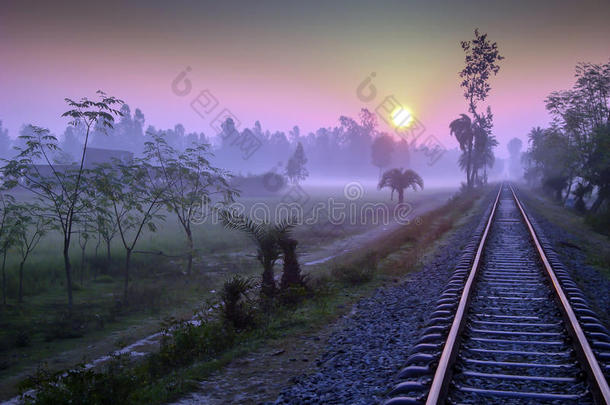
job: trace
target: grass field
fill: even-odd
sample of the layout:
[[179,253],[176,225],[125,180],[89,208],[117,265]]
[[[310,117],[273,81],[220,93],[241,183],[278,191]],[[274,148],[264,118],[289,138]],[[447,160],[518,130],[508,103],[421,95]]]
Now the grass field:
[[[93,359],[157,331],[162,320],[169,317],[185,318],[190,316],[201,303],[214,298],[222,284],[232,273],[253,276],[260,274],[260,266],[254,257],[255,247],[246,236],[208,222],[194,227],[195,245],[197,249],[193,275],[184,275],[185,260],[182,256],[186,248],[184,234],[169,213],[157,233],[145,233],[136,250],[148,252],[134,255],[128,307],[122,303],[122,267],[123,253],[117,239],[113,244],[111,264],[106,263],[104,245],[98,246],[96,255],[95,240],[89,242],[81,285],[80,248],[75,240],[72,251],[75,285],[75,308],[71,317],[67,314],[63,264],[57,235],[47,235],[25,266],[25,302],[17,305],[17,259],[11,254],[7,264],[8,304],[0,310],[0,395],[4,397],[14,393],[14,383],[44,361],[53,369],[69,367],[79,362]],[[371,188],[362,188],[360,198],[346,197],[344,187],[333,187],[303,187],[308,199],[305,207],[318,202],[326,206],[331,198],[334,204],[345,204],[346,219],[340,224],[330,224],[327,213],[321,212],[316,223],[297,226],[294,232],[303,258],[338,254],[342,251],[332,252],[337,241],[391,226],[380,219],[376,225],[371,211],[361,211],[362,205],[387,202],[389,211],[395,202],[389,201],[389,191],[380,192]],[[445,201],[453,190],[447,189],[431,189],[416,193],[407,192],[407,202],[422,212]],[[247,211],[257,205],[265,205],[272,214],[282,201],[286,202],[289,195],[281,194],[275,197],[243,197],[238,200]],[[324,272],[336,264],[337,259],[305,269],[311,272]]]

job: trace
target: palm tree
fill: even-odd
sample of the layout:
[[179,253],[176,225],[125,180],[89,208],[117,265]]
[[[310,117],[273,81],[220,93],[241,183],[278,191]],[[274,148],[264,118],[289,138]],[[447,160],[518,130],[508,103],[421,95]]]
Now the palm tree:
[[460,167],[466,171],[468,188],[472,186],[472,155],[474,138],[473,125],[471,119],[465,114],[461,114],[459,118],[451,122],[449,126],[450,130],[450,134],[455,136],[463,153],[460,159]]
[[[483,128],[475,124],[473,127],[474,140],[474,144],[472,160],[472,184],[487,183],[487,167],[493,167],[495,160],[493,150],[498,144],[496,138]],[[482,167],[484,171],[483,178],[479,180],[479,171]]]
[[404,171],[395,168],[384,172],[378,186],[378,190],[387,187],[391,188],[391,200],[393,197],[394,191],[398,191],[398,203],[403,203],[404,199],[404,190],[409,187],[412,187],[414,191],[416,190],[418,185],[422,190],[424,186],[422,178],[414,171],[406,168]]
[[290,229],[294,226],[291,220],[283,220],[276,224],[272,224],[265,222],[256,222],[242,214],[239,214],[234,211],[225,210],[221,212],[220,218],[226,228],[245,232],[257,244],[257,258],[263,267],[261,290],[261,294],[265,297],[269,298],[274,296],[276,292],[276,285],[274,277],[274,268],[275,263],[280,257],[282,251],[280,247],[280,241],[290,237]]

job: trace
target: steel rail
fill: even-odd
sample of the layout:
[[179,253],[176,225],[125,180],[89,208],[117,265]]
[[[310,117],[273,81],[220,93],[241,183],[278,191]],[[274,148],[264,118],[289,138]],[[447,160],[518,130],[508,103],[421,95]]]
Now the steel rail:
[[575,349],[579,353],[586,372],[592,387],[594,397],[598,403],[603,403],[610,404],[610,389],[603,373],[582,328],[574,311],[555,273],[552,268],[542,247],[535,231],[512,186],[509,184],[510,189],[530,234],[547,275],[550,280],[559,302],[561,310],[567,320],[566,324],[575,341]]
[[[545,274],[549,279],[563,315],[568,332],[572,335],[576,352],[589,380],[594,398],[597,403],[610,404],[610,389],[603,373],[572,307],[544,251],[536,233],[529,219],[512,186],[508,184],[514,200],[527,227],[531,238],[545,270]],[[426,401],[426,405],[436,405],[444,403],[450,382],[453,363],[459,350],[460,336],[465,324],[467,312],[481,259],[482,253],[493,221],[504,184],[501,184],[482,236],[458,305],[457,310],[439,360]]]
[[488,219],[486,226],[480,241],[478,247],[469,275],[464,287],[451,328],[448,334],[432,383],[426,403],[428,405],[438,404],[444,396],[448,387],[452,363],[454,359],[459,345],[457,344],[466,319],[467,310],[477,271],[479,267],[484,246],[497,208],[503,185],[501,184]]

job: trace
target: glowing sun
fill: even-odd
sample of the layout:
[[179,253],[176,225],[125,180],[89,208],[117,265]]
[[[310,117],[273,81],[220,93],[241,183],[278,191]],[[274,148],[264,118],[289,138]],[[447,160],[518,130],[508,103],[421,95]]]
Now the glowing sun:
[[411,112],[405,107],[400,106],[395,108],[391,114],[391,118],[393,123],[395,127],[402,128],[407,127],[411,125],[413,121],[413,117]]

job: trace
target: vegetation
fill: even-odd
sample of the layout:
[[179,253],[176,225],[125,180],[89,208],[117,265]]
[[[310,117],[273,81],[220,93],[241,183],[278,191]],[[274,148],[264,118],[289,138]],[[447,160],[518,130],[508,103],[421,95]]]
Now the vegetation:
[[290,237],[290,229],[294,226],[289,219],[285,219],[275,224],[264,222],[257,222],[242,214],[232,211],[223,211],[221,218],[224,224],[227,228],[244,232],[256,243],[257,249],[257,259],[263,267],[261,290],[262,296],[266,299],[275,297],[277,288],[274,276],[274,265],[281,255],[282,249],[281,241],[286,249],[288,247],[285,240]]
[[[451,135],[455,136],[462,152],[459,161],[459,165],[466,173],[466,183],[468,188],[487,182],[487,168],[493,167],[494,161],[493,148],[499,143],[491,133],[493,125],[493,116],[489,105],[483,114],[479,109],[479,104],[487,99],[491,89],[490,78],[498,73],[500,68],[498,63],[505,58],[499,54],[497,43],[488,41],[487,34],[480,34],[477,28],[474,32],[475,38],[470,41],[462,41],[461,46],[465,53],[465,66],[459,75],[462,80],[460,85],[464,90],[464,96],[468,105],[468,112],[473,115],[473,120],[467,114],[461,114],[459,118],[451,122],[449,126]],[[482,168],[484,174],[478,174]]]
[[186,148],[182,153],[170,146],[162,134],[151,133],[152,141],[146,143],[145,150],[146,161],[158,163],[155,179],[159,182],[162,190],[161,199],[171,213],[175,214],[187,238],[187,274],[191,274],[193,262],[194,250],[192,227],[193,223],[205,220],[213,211],[213,198],[220,199],[221,206],[234,202],[234,197],[239,195],[238,191],[229,184],[230,173],[212,165],[209,160],[210,156],[209,145],[196,143]]
[[[84,166],[86,153],[90,135],[94,131],[103,132],[107,128],[111,128],[115,118],[122,113],[114,107],[124,103],[120,100],[98,91],[99,100],[95,101],[86,98],[76,101],[66,98],[66,102],[70,108],[61,116],[70,117],[70,126],[82,128],[85,133],[84,142],[78,165],[66,167],[56,163],[54,158],[61,150],[56,137],[50,134],[49,129],[33,126],[29,127],[33,134],[19,136],[25,143],[24,147],[17,146],[18,155],[7,163],[3,170],[3,176],[13,181],[5,183],[5,187],[12,188],[18,178],[20,186],[35,194],[44,212],[51,217],[63,235],[63,255],[69,309],[73,306],[72,289],[72,264],[70,258],[70,247],[76,224],[81,213],[90,208],[91,204],[87,199],[84,185],[86,170]],[[41,161],[45,166],[39,165]]]
[[[195,381],[204,377],[227,362],[271,338],[293,334],[329,322],[344,310],[340,308],[385,282],[417,268],[423,252],[451,229],[454,225],[474,204],[481,193],[458,195],[444,206],[422,217],[421,222],[402,227],[378,240],[358,255],[351,255],[347,261],[335,266],[331,277],[319,276],[309,282],[313,292],[295,308],[293,302],[288,306],[278,305],[270,308],[259,304],[267,297],[261,296],[258,301],[251,293],[256,287],[251,281],[240,277],[233,277],[224,284],[218,303],[210,302],[194,319],[182,320],[173,319],[166,322],[160,349],[140,360],[118,356],[96,368],[77,367],[70,370],[53,373],[42,367],[21,385],[24,397],[37,404],[58,403],[87,403],[100,404],[117,402],[154,404],[167,402],[196,387]],[[34,389],[35,395],[28,393],[28,389]]]
[[403,170],[399,169],[391,169],[384,173],[381,178],[378,185],[378,189],[387,188],[391,188],[391,200],[395,190],[398,194],[398,203],[401,204],[404,202],[404,189],[411,187],[415,192],[418,188],[423,189],[424,185],[423,180],[415,171],[408,169]]
[[291,180],[293,184],[297,184],[301,181],[306,179],[309,174],[305,166],[307,162],[307,157],[306,159],[302,143],[298,141],[297,147],[293,155],[289,159],[286,168],[286,176]]
[[579,63],[576,67],[576,81],[572,89],[550,93],[546,100],[546,107],[554,120],[549,128],[533,128],[528,135],[529,147],[522,159],[526,168],[524,177],[530,185],[540,187],[563,205],[571,204],[579,211],[587,214],[589,222],[599,231],[606,232],[610,227],[610,112],[609,108],[610,82],[610,62],[603,64]]

